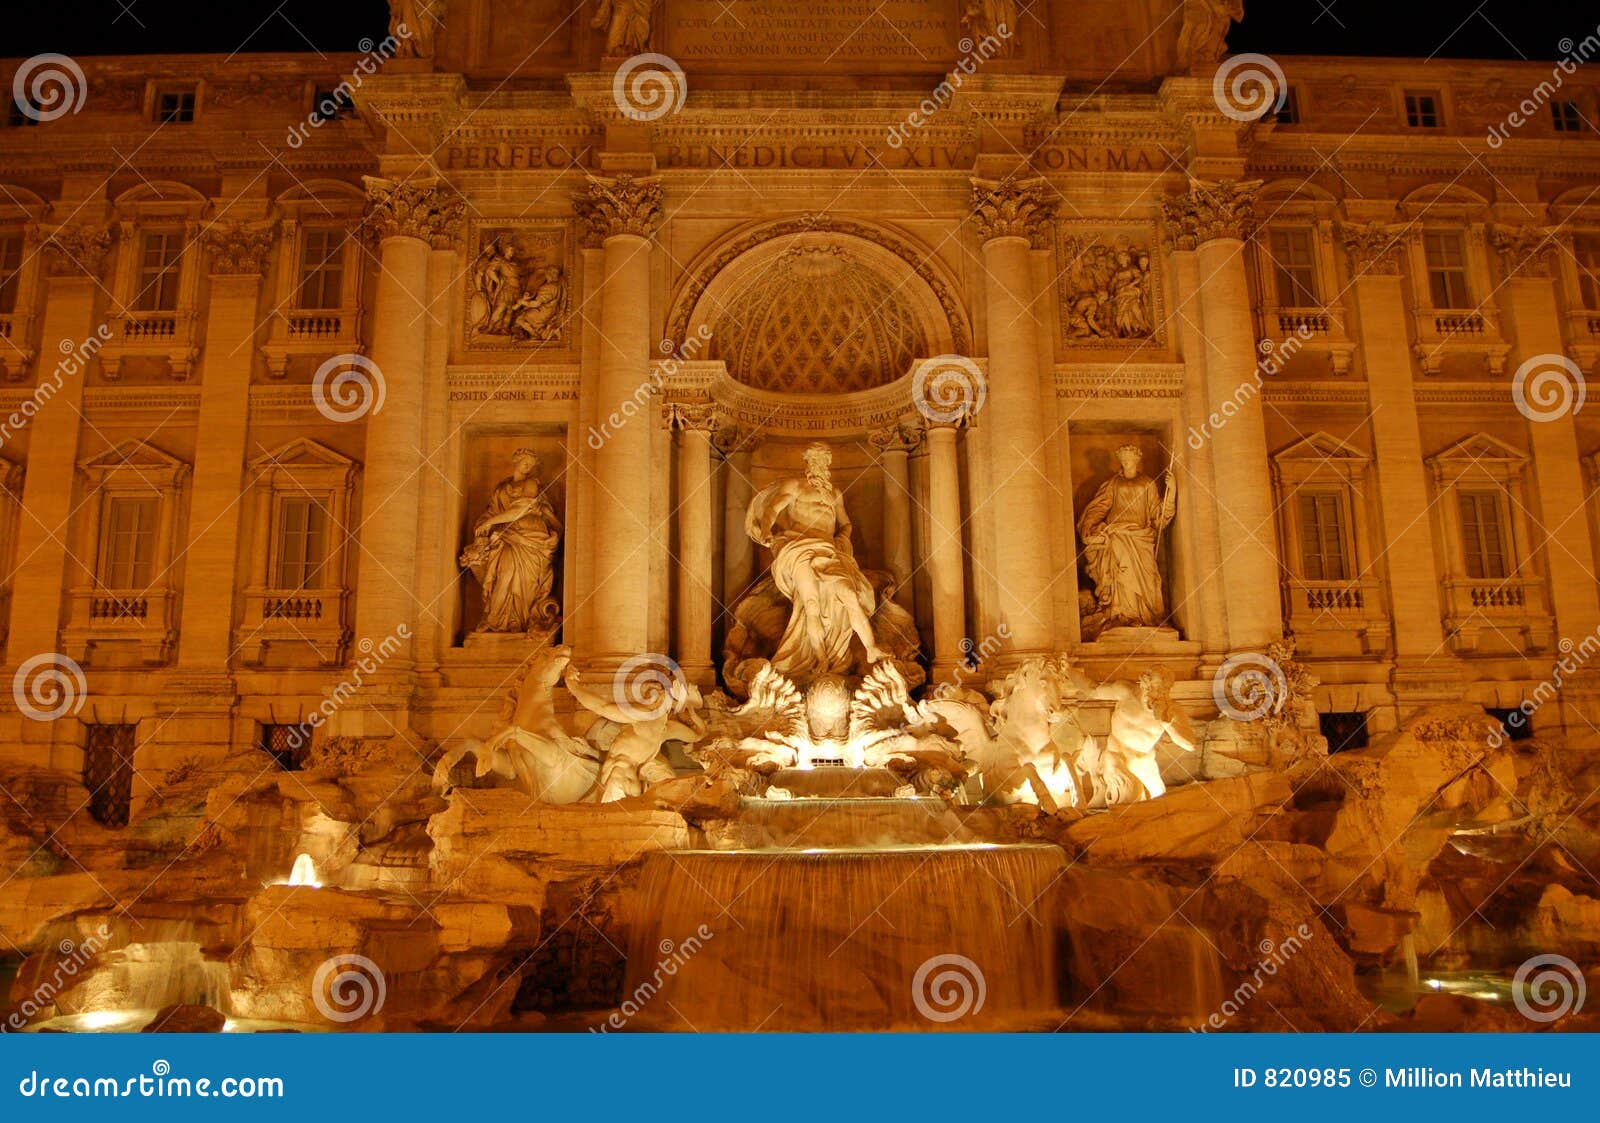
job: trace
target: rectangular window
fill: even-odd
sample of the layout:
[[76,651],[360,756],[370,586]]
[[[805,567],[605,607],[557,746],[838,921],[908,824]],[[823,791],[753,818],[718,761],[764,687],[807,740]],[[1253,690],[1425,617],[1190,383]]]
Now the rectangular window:
[[1532,739],[1533,735],[1528,715],[1518,708],[1485,707],[1485,712],[1500,722],[1503,735],[1510,741],[1527,741]]
[[306,310],[329,310],[342,308],[345,231],[338,229],[307,229],[303,235],[299,297],[299,308]]
[[1577,102],[1570,100],[1551,101],[1552,124],[1555,131],[1565,133],[1575,133],[1583,130],[1584,122]]
[[22,239],[20,235],[0,235],[0,315],[9,315],[16,311],[19,294],[22,257]]
[[89,812],[96,821],[107,827],[124,827],[129,819],[134,754],[136,745],[136,724],[91,723],[87,725],[84,762],[84,783],[90,794]]
[[1293,86],[1286,86],[1281,92],[1279,101],[1268,109],[1263,119],[1273,121],[1281,125],[1291,125],[1299,123],[1300,119],[1296,90]]
[[295,590],[316,587],[325,558],[327,518],[323,508],[314,498],[282,498],[279,508],[276,565],[273,588],[280,590]]
[[1329,752],[1333,753],[1367,747],[1369,740],[1365,712],[1331,712],[1319,714],[1320,733],[1328,740]]
[[157,522],[160,509],[160,499],[152,497],[114,497],[109,500],[106,512],[98,580],[103,587],[114,590],[143,590],[151,582]]
[[283,771],[300,771],[308,754],[310,737],[310,730],[304,725],[262,723],[259,727],[260,732],[259,747],[273,758]]
[[183,238],[182,233],[177,231],[152,231],[142,234],[139,263],[133,307],[139,311],[173,311],[177,309]]
[[1342,495],[1335,491],[1302,492],[1299,497],[1302,563],[1304,579],[1311,581],[1344,581],[1349,579],[1350,570]]
[[348,87],[343,85],[335,87],[317,87],[314,93],[313,113],[318,120],[329,121],[354,115],[355,109]]
[[1270,232],[1269,251],[1272,260],[1278,306],[1288,308],[1311,308],[1320,307],[1312,235],[1310,230],[1273,228]]
[[1428,91],[1408,91],[1404,94],[1407,124],[1410,128],[1425,129],[1439,129],[1443,121],[1439,110],[1440,98],[1436,92]]
[[1462,533],[1462,543],[1467,578],[1475,580],[1499,580],[1510,576],[1503,526],[1501,494],[1493,491],[1463,491],[1458,494]]
[[1574,238],[1574,252],[1579,280],[1582,307],[1589,310],[1600,310],[1600,235],[1584,234]]
[[1461,234],[1453,232],[1426,232],[1424,236],[1424,249],[1429,278],[1431,306],[1436,309],[1466,309],[1472,306],[1468,288],[1465,252]]
[[157,123],[191,123],[195,117],[196,96],[193,90],[183,91],[162,91],[157,94],[155,108],[155,119]]

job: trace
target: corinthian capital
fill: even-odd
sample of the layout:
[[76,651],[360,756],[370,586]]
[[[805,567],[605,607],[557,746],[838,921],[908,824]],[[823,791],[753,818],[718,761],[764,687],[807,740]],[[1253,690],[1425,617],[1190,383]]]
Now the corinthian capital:
[[587,243],[597,245],[614,236],[629,235],[645,238],[651,237],[663,218],[664,190],[658,179],[637,179],[628,175],[620,175],[612,179],[589,177],[587,188],[573,196],[574,207],[579,218],[587,227]]
[[714,434],[726,421],[715,403],[670,400],[663,404],[663,416],[668,427],[675,430],[704,432]]
[[1254,229],[1254,203],[1261,181],[1233,181],[1211,182],[1191,179],[1189,193],[1162,200],[1163,217],[1172,240],[1179,250],[1191,250],[1206,242],[1223,238],[1246,239]]
[[108,227],[76,225],[58,227],[48,237],[44,244],[47,269],[51,276],[67,277],[78,276],[94,278],[99,275],[103,261],[111,242],[111,233]]
[[1529,225],[1525,226],[1501,226],[1494,229],[1491,236],[1491,242],[1500,255],[1508,275],[1515,277],[1551,277],[1556,253],[1559,248],[1559,230],[1551,227]]
[[909,452],[915,449],[922,439],[923,433],[922,427],[912,420],[903,418],[892,424],[870,431],[868,435],[868,442],[881,453],[894,451]]
[[1042,179],[1023,181],[988,181],[973,178],[971,199],[972,217],[983,242],[1005,237],[1025,237],[1034,245],[1041,244],[1054,211],[1054,204]]
[[448,249],[459,241],[462,224],[463,200],[452,187],[439,181],[395,181],[368,176],[364,177],[367,193],[367,207],[363,225],[379,237],[412,237],[426,242],[435,248]]
[[202,236],[202,242],[210,256],[210,270],[213,274],[234,275],[258,275],[265,272],[274,237],[274,227],[270,224],[251,224],[237,222],[212,226]]
[[1348,255],[1353,275],[1397,275],[1401,272],[1405,231],[1405,226],[1374,221],[1367,223],[1343,223],[1340,228],[1340,234]]

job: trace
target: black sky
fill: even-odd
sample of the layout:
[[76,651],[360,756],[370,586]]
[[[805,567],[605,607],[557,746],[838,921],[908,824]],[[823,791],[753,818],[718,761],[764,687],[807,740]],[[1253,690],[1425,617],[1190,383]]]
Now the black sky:
[[[386,0],[0,0],[0,57],[22,57],[50,50],[75,55],[191,52],[354,50],[362,38],[381,37],[386,28]],[[1428,58],[1558,59],[1566,53],[1562,40],[1580,40],[1600,28],[1600,3],[1589,0],[1246,0],[1247,21],[1235,29],[1229,43],[1233,50],[1278,54],[1371,55]]]

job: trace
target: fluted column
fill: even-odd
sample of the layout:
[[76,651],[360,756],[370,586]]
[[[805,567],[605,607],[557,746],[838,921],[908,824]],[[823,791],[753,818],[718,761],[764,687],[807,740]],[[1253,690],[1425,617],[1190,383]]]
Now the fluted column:
[[[47,408],[40,408],[30,423],[29,452],[16,537],[6,662],[12,667],[32,657],[57,651],[68,549],[81,421],[85,361],[78,359],[94,330],[95,293],[111,234],[103,227],[59,227],[43,245],[48,277],[38,356],[39,384],[54,391]],[[40,723],[24,723],[25,733],[48,735],[48,727]],[[92,566],[92,559],[79,559],[82,565]]]
[[461,273],[452,239],[443,237],[431,240],[428,270],[429,325],[422,393],[422,465],[419,476],[417,600],[419,613],[414,654],[419,672],[436,682],[441,651],[454,637],[458,571],[456,563],[460,545],[453,536],[457,521],[453,516],[449,480],[457,439],[447,413],[448,326]]
[[725,423],[714,434],[713,441],[723,458],[724,487],[723,536],[723,613],[728,614],[748,590],[755,578],[756,560],[755,547],[745,530],[746,515],[755,492],[751,475],[751,450],[759,435],[757,430]]
[[1260,392],[1239,395],[1241,386],[1258,386],[1256,341],[1251,319],[1244,244],[1253,227],[1253,202],[1259,183],[1193,183],[1188,194],[1163,201],[1164,215],[1177,250],[1195,250],[1205,347],[1206,384],[1213,403],[1235,400],[1238,412],[1210,435],[1218,487],[1216,499],[1223,550],[1222,564],[1231,650],[1257,650],[1282,636],[1282,612],[1271,480]]
[[712,505],[714,498],[711,437],[717,420],[714,406],[676,404],[670,408],[669,420],[676,432],[677,490],[676,628],[675,641],[677,660],[688,681],[703,686],[714,686],[715,676],[711,653],[713,610],[713,584]]
[[914,424],[905,420],[871,432],[868,440],[878,452],[884,476],[882,537],[885,563],[896,582],[894,600],[914,615],[911,491],[908,457],[921,439],[921,429]]
[[1053,212],[1042,181],[1001,183],[973,181],[973,217],[981,242],[985,284],[988,354],[987,407],[983,410],[993,492],[981,500],[995,510],[994,568],[1000,621],[1012,636],[1011,658],[1052,649],[1054,638],[1050,528],[1052,491],[1047,472],[1043,407],[1030,248]]
[[1359,350],[1365,370],[1377,481],[1376,500],[1386,545],[1382,555],[1393,619],[1395,662],[1393,688],[1403,707],[1441,700],[1457,689],[1450,681],[1453,660],[1446,648],[1427,479],[1415,394],[1407,309],[1402,292],[1402,260],[1405,253],[1405,233],[1402,225],[1346,224],[1341,232],[1349,260],[1359,327]]
[[[584,656],[589,665],[615,665],[649,648],[651,532],[650,422],[641,415],[611,430],[595,451],[595,468],[592,611],[588,633],[592,647]],[[604,259],[600,309],[600,349],[596,396],[598,416],[607,416],[649,385],[650,260],[653,234],[662,219],[663,190],[659,182],[624,176],[606,180],[591,177],[587,190],[574,197],[574,205],[591,241],[604,245]]]
[[[189,519],[190,538],[185,559],[185,594],[179,632],[178,664],[184,670],[226,671],[231,650],[241,513],[246,509],[240,500],[248,441],[249,387],[254,358],[261,284],[274,237],[270,225],[237,223],[212,227],[204,238],[209,260],[210,296],[206,312],[205,349],[201,359],[201,395]],[[257,553],[267,554],[267,546],[258,539]]]
[[965,619],[965,584],[961,533],[962,521],[959,466],[957,452],[957,429],[952,425],[934,425],[926,430],[929,464],[929,553],[927,561],[934,633],[932,676],[935,682],[949,682],[964,659]]
[[432,249],[450,247],[459,236],[462,202],[454,190],[439,182],[399,182],[368,177],[368,227],[378,237],[380,260],[374,308],[369,377],[380,382],[384,401],[366,413],[365,463],[355,632],[358,643],[380,644],[391,635],[399,645],[385,665],[388,672],[408,672],[423,606],[416,590],[421,485],[419,451],[423,445],[423,419],[430,317],[429,268]]

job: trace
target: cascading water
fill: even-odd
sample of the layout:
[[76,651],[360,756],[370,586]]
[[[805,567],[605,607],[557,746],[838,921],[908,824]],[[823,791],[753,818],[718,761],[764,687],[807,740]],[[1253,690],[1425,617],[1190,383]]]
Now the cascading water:
[[743,848],[655,853],[645,859],[632,928],[625,996],[653,1026],[714,1031],[825,1029],[1021,1028],[1046,1022],[1059,1005],[1051,892],[1066,863],[1057,846],[971,841],[952,812],[939,799],[833,795],[838,791],[882,790],[870,773],[842,788],[825,777],[811,777],[805,788],[824,794],[808,798],[743,801],[744,835],[767,843]]

